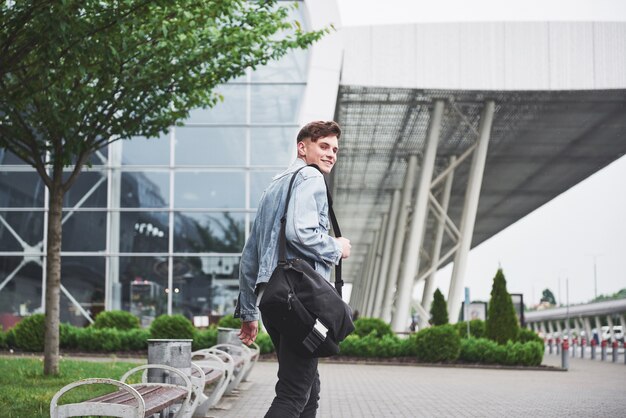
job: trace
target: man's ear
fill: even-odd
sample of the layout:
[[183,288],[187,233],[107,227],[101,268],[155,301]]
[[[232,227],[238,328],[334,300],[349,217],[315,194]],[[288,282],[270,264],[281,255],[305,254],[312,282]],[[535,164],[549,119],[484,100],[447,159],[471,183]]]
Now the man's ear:
[[306,148],[305,142],[304,140],[297,143],[297,156],[300,157],[304,157],[306,154],[305,148]]

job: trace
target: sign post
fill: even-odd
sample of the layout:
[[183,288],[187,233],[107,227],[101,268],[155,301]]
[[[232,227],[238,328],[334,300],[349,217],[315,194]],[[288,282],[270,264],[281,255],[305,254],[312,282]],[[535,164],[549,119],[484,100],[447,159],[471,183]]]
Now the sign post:
[[464,312],[464,316],[466,320],[467,326],[467,337],[470,338],[470,321],[469,314],[470,296],[470,292],[469,287],[465,287],[465,295]]

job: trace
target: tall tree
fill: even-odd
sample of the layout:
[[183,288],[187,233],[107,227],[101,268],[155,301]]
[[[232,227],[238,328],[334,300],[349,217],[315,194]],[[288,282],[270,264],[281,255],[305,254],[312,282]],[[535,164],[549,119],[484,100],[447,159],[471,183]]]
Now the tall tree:
[[[214,106],[220,99],[214,87],[244,74],[245,70],[281,57],[290,49],[308,47],[330,30],[304,32],[298,22],[289,22],[287,8],[278,6],[276,0],[251,1],[243,0],[117,0],[113,1],[85,0],[42,1],[0,1],[0,147],[5,147],[36,169],[49,191],[46,278],[46,336],[44,354],[44,374],[58,374],[61,219],[63,197],[93,152],[117,140],[139,136],[154,137],[184,120],[193,108]],[[65,167],[72,167],[69,175],[63,173]]]
[[506,288],[506,280],[504,275],[502,269],[498,269],[497,273],[493,280],[493,284],[491,292],[491,298],[489,303],[488,314],[485,331],[487,338],[491,339],[501,344],[506,344],[507,340],[516,341],[519,329],[519,324],[516,312],[513,305],[511,297]]
[[539,302],[547,302],[551,305],[556,305],[556,300],[554,296],[554,295],[550,289],[546,288],[547,289],[544,289],[542,293],[542,297]]
[[441,325],[449,323],[449,319],[448,315],[447,306],[445,299],[438,287],[433,296],[433,302],[430,310],[431,318],[431,323],[434,325]]

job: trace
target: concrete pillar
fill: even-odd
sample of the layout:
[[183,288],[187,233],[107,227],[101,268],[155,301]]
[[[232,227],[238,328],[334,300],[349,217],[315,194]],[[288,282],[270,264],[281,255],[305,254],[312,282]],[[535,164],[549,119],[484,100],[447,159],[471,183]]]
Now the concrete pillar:
[[429,130],[421,165],[417,193],[415,199],[407,246],[403,252],[404,268],[398,282],[396,306],[392,321],[392,329],[397,332],[405,331],[410,313],[409,310],[416,276],[419,270],[421,257],[419,253],[425,232],[428,213],[428,203],[438,144],[445,105],[444,101],[436,100],[430,121]]
[[[107,253],[119,253],[120,245],[120,210],[115,210],[120,208],[121,194],[121,170],[120,170],[122,159],[122,141],[116,141],[108,146],[107,172],[108,178],[107,190],[108,206],[111,210],[107,211],[106,246]],[[105,310],[118,310],[122,309],[122,303],[121,299],[122,295],[119,279],[119,256],[106,257],[105,268]]]
[[456,323],[460,310],[467,260],[471,244],[475,222],[488,147],[495,108],[495,103],[487,100],[482,114],[480,123],[478,145],[474,153],[467,186],[460,228],[461,235],[459,241],[459,248],[455,256],[453,270],[448,297],[448,312],[451,323]]
[[385,227],[387,223],[388,214],[384,214],[382,219],[380,229],[377,235],[377,240],[374,264],[371,281],[370,292],[368,296],[368,316],[370,317],[374,316],[376,294],[378,287],[378,282],[380,279],[380,272],[382,260],[382,255],[385,238],[386,238]]
[[402,192],[401,201],[397,222],[396,230],[391,257],[389,269],[387,285],[385,289],[385,294],[383,300],[383,306],[381,318],[385,321],[390,321],[391,315],[391,311],[395,289],[397,285],[398,276],[406,232],[406,227],[409,211],[411,207],[411,198],[417,170],[417,155],[411,155],[409,159]]
[[399,214],[401,195],[400,190],[396,189],[393,194],[389,212],[388,220],[386,225],[384,246],[382,254],[382,259],[379,273],[375,299],[374,302],[374,310],[372,316],[380,318],[382,314],[382,308],[385,291],[390,281],[388,271],[391,258],[394,238],[396,231],[396,227]]
[[[429,312],[431,306],[435,284],[435,277],[438,269],[435,267],[429,276],[426,278],[423,293],[421,304],[425,311]],[[432,260],[431,265],[436,267],[439,262],[445,224],[445,219],[442,217],[438,222],[436,233],[431,255]],[[441,205],[444,212],[447,212],[453,181],[453,170],[446,178],[446,182],[443,188]],[[419,326],[422,330],[427,324],[427,318],[423,318],[420,316]],[[456,157],[452,156],[450,159],[450,165],[454,165]]]
[[588,346],[593,338],[592,330],[589,317],[584,317],[583,319],[583,323],[585,331],[585,336]]
[[367,310],[368,308],[368,302],[369,292],[371,285],[373,265],[375,260],[375,248],[377,241],[376,236],[369,247],[367,259],[365,263],[365,273],[363,277],[365,278],[364,283],[363,293],[361,297],[361,304],[362,310],[361,312],[363,316],[368,316]]

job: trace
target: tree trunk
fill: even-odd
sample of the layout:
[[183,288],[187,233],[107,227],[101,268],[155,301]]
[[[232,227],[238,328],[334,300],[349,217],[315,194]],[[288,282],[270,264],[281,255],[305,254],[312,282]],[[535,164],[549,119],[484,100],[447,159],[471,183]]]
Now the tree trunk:
[[55,169],[52,180],[52,187],[50,187],[46,251],[47,256],[46,269],[45,339],[44,346],[44,375],[57,375],[59,371],[59,345],[60,295],[61,273],[61,250],[62,228],[62,206],[64,191],[62,185],[62,169]]

